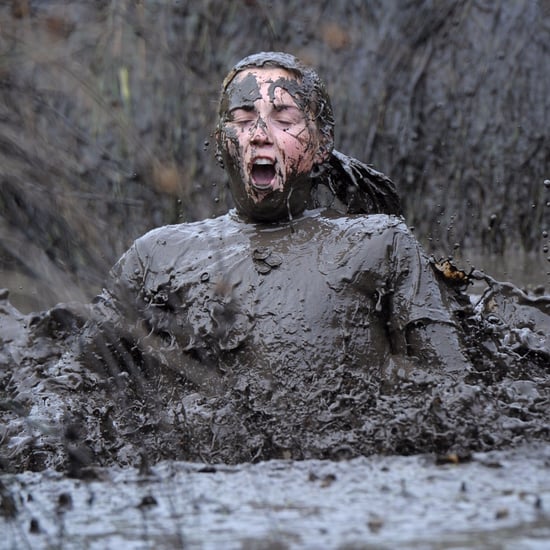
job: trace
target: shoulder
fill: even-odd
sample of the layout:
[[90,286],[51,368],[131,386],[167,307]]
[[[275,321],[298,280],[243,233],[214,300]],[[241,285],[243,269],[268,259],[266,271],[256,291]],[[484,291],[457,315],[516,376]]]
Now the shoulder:
[[338,216],[325,212],[321,218],[324,225],[330,227],[324,232],[322,243],[323,254],[328,258],[332,258],[335,263],[348,264],[358,271],[378,269],[389,270],[397,257],[403,258],[411,256],[418,256],[419,244],[405,223],[401,216],[382,214],[365,214]]
[[178,224],[167,225],[153,229],[137,239],[133,245],[138,253],[148,252],[160,246],[165,248],[175,247],[179,248],[187,246],[194,242],[201,242],[205,240],[209,240],[221,234],[230,234],[240,231],[239,223],[230,213],[216,218],[193,222]]
[[363,237],[390,236],[396,234],[412,235],[404,220],[401,216],[385,214],[360,214],[340,216],[333,216],[328,213],[324,215],[326,221],[334,226],[336,230],[344,235],[351,236]]
[[137,239],[118,261],[111,271],[111,276],[131,278],[138,277],[141,272],[152,270],[165,270],[188,257],[190,253],[208,250],[216,246],[219,236],[238,235],[242,228],[238,220],[230,214],[211,219],[188,223],[168,225],[153,229]]
[[366,232],[373,233],[399,232],[408,233],[409,231],[402,216],[386,214],[372,214],[368,215],[360,215],[352,216],[352,219],[356,219]]

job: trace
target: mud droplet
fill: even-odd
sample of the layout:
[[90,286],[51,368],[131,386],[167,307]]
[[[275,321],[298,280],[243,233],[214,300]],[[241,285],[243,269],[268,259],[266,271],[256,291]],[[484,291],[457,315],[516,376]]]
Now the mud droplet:
[[545,179],[547,180],[544,180],[544,185],[548,190],[550,187],[550,181],[549,179]]
[[68,510],[72,509],[72,504],[73,504],[71,495],[68,493],[61,493],[58,498],[58,510],[61,511]]
[[32,517],[30,521],[29,528],[29,532],[33,534],[37,534],[41,532],[39,522],[36,518]]
[[151,495],[147,495],[142,498],[142,500],[138,506],[138,508],[147,508],[155,506],[158,504],[156,498]]
[[259,247],[253,251],[252,257],[256,260],[264,260],[270,256],[271,254],[271,249],[268,247]]
[[277,254],[270,254],[264,261],[266,262],[265,263],[271,267],[277,267],[282,264],[282,257]]
[[271,268],[267,263],[263,262],[259,262],[255,264],[255,267],[258,273],[262,274],[266,274],[270,272]]
[[367,525],[368,525],[369,530],[374,534],[378,533],[381,529],[383,527],[384,521],[379,517],[373,517],[373,518],[369,520]]
[[508,517],[509,515],[509,510],[506,508],[501,508],[496,512],[495,517],[497,519],[504,519]]
[[1,485],[2,490],[2,494],[0,494],[0,516],[5,518],[12,519],[16,517],[18,512],[17,505],[15,499],[12,494],[4,491]]

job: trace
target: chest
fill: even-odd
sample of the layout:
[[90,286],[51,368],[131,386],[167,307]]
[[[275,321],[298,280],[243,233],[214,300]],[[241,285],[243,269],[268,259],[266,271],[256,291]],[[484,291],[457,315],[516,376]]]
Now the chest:
[[[245,239],[231,243],[216,254],[197,253],[193,259],[194,270],[177,274],[172,282],[178,296],[180,324],[178,337],[187,349],[191,347],[206,349],[211,353],[237,352],[249,361],[270,363],[284,359],[289,365],[306,362],[318,365],[346,360],[363,361],[366,355],[386,349],[386,338],[384,324],[376,311],[378,277],[374,274],[366,278],[373,284],[365,284],[365,273],[354,267],[356,258],[348,243],[337,246],[322,234],[308,235],[283,234]],[[345,246],[349,253],[336,253]]]

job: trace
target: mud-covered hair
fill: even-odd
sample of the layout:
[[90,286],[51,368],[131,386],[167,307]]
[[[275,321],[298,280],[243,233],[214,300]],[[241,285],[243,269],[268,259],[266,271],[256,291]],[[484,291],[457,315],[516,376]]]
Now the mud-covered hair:
[[324,83],[315,70],[301,62],[298,58],[290,54],[282,52],[260,52],[248,56],[237,62],[224,79],[221,91],[218,111],[219,125],[223,124],[226,116],[226,93],[229,86],[237,74],[247,69],[269,67],[284,69],[293,75],[300,84],[299,89],[296,93],[303,108],[308,112],[315,122],[320,135],[321,146],[329,157],[334,145],[334,117],[330,98]]
[[260,52],[248,56],[239,61],[229,72],[223,81],[218,109],[217,156],[220,163],[223,144],[220,139],[222,127],[227,117],[227,91],[236,75],[246,69],[268,67],[278,68],[286,70],[294,76],[299,84],[295,97],[300,105],[314,120],[319,132],[320,146],[325,154],[322,166],[315,166],[312,175],[314,182],[309,207],[329,206],[344,213],[352,214],[361,213],[368,214],[373,213],[402,214],[400,200],[394,184],[387,176],[356,159],[343,154],[334,149],[334,117],[330,98],[324,83],[314,69],[306,65],[293,55],[282,52]]

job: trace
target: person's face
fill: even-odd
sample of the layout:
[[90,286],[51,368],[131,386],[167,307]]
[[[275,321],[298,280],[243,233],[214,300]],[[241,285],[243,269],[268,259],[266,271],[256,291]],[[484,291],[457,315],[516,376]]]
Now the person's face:
[[317,128],[298,93],[300,84],[289,71],[277,68],[252,68],[237,74],[226,90],[223,107],[225,112],[218,139],[223,156],[224,164],[230,176],[231,191],[240,212],[254,219],[270,221],[298,214],[305,209],[311,186],[310,172],[315,163],[321,162]]

